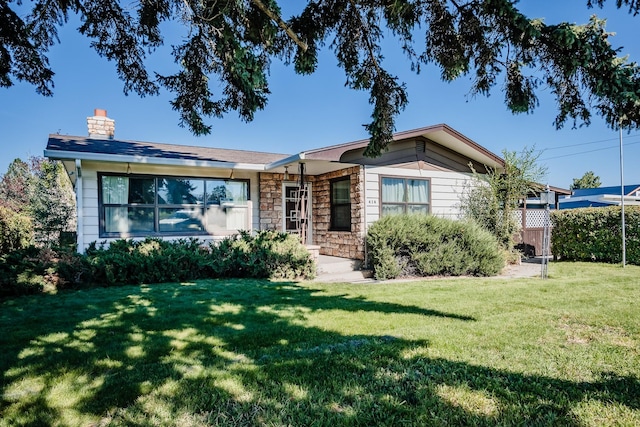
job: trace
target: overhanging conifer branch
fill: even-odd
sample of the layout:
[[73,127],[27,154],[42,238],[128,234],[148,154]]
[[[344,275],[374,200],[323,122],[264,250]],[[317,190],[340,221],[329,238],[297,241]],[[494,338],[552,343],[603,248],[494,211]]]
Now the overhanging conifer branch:
[[301,40],[295,32],[277,15],[271,10],[260,0],[250,0],[255,5],[264,13],[274,22],[281,28],[285,31],[288,36],[304,51],[307,51],[308,47],[307,43]]

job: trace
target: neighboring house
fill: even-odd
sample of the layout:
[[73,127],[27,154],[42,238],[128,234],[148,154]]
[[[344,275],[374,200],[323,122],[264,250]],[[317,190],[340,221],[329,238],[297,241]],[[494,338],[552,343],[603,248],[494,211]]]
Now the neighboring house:
[[545,225],[549,224],[549,216],[546,211],[547,206],[545,198],[550,197],[549,209],[558,209],[560,199],[563,196],[571,194],[571,191],[563,188],[548,186],[549,194],[543,198],[545,190],[540,190],[532,192],[524,199],[520,205],[520,209],[516,212],[517,218],[521,225],[520,233],[516,241],[521,251],[528,256],[543,255],[544,235]]
[[[614,206],[621,205],[622,186],[612,186],[610,187],[603,187],[584,189],[575,189],[572,194],[560,199],[559,204],[560,209],[569,209],[587,207],[593,207]],[[624,192],[625,195],[624,200],[625,205],[640,205],[640,185],[637,184],[633,185],[624,185]]]
[[501,169],[505,164],[500,157],[444,124],[396,133],[388,150],[377,159],[362,156],[369,140],[364,140],[305,151],[293,155],[120,140],[114,139],[115,124],[103,110],[96,110],[94,117],[88,117],[89,137],[50,135],[45,153],[46,157],[62,161],[74,185],[77,197],[78,220],[77,241],[79,251],[84,251],[91,242],[125,238],[160,236],[164,238],[197,237],[208,241],[245,230],[278,230],[301,234],[305,243],[319,247],[320,254],[356,259],[365,259],[364,239],[367,227],[382,215],[401,212],[425,212],[456,219],[461,194],[472,177],[470,165],[479,173],[486,173],[486,167]]
[[[538,183],[539,190],[531,191],[527,196],[527,198],[522,200],[520,204],[520,208],[525,209],[546,209],[545,197],[546,186]],[[550,200],[549,209],[559,209],[559,200],[563,197],[570,195],[573,191],[566,189],[552,186],[548,186]]]

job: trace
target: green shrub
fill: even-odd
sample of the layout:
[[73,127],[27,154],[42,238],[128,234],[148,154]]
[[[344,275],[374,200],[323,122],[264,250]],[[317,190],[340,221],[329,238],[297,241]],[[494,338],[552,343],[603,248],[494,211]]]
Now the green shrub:
[[0,257],[0,297],[14,296],[38,293],[46,289],[52,290],[78,287],[86,284],[87,270],[86,263],[82,255],[68,250],[43,247],[28,246]]
[[252,262],[254,266],[254,277],[267,277],[275,279],[296,279],[300,278],[309,279],[315,277],[316,266],[309,252],[300,242],[297,236],[286,233],[271,231],[264,231],[257,234],[254,241],[254,245],[253,258]]
[[132,284],[167,282],[226,277],[242,277],[283,279],[314,278],[315,265],[309,253],[294,235],[264,230],[254,237],[247,233],[228,237],[220,242],[204,246],[196,239],[183,239],[168,241],[156,238],[149,238],[139,241],[122,239],[111,242],[109,246],[92,243],[84,255],[61,249],[28,247],[0,256],[0,297],[14,296],[42,292],[45,288],[56,289],[74,288],[93,285],[108,286]]
[[273,231],[261,231],[255,237],[245,232],[237,236],[231,236],[218,243],[212,245],[212,256],[215,260],[212,269],[221,277],[243,277],[281,279],[309,279],[315,277],[315,265],[309,253],[296,237],[291,234]]
[[24,248],[31,244],[33,237],[33,225],[30,217],[24,214],[18,213],[6,207],[0,206],[0,255],[7,254],[13,251],[19,250]]
[[97,284],[108,286],[127,284],[156,283],[161,282],[182,281],[203,278],[209,254],[208,250],[202,247],[198,239],[182,239],[171,241],[167,241],[157,238],[147,238],[140,241],[121,239],[111,242],[107,248],[104,243],[98,246],[93,242],[85,253],[89,272],[89,279]]
[[497,241],[490,233],[472,222],[451,220],[428,215],[398,215],[383,217],[370,227],[367,236],[367,242],[371,266],[377,279],[387,279],[403,276],[418,275],[422,276],[441,275],[465,275],[488,276],[497,274],[504,267],[504,257]]
[[153,238],[137,241],[123,239],[112,242],[109,246],[92,244],[85,254],[89,268],[89,276],[93,282],[107,286],[126,284],[152,283],[226,277],[274,278],[279,279],[313,278],[315,266],[309,253],[296,237],[288,234],[269,231],[262,231],[254,237],[245,232],[238,235],[230,236],[217,243],[212,243],[206,248],[196,239],[182,239],[169,241]]
[[0,297],[17,296],[38,293],[43,291],[45,283],[44,276],[47,267],[36,261],[40,250],[34,246],[25,247],[0,256]]
[[[566,260],[618,263],[622,262],[621,207],[584,208],[556,211],[552,212],[551,219],[553,228],[551,237],[552,253],[561,259]],[[640,206],[627,206],[625,210],[626,258],[628,263],[640,265]]]

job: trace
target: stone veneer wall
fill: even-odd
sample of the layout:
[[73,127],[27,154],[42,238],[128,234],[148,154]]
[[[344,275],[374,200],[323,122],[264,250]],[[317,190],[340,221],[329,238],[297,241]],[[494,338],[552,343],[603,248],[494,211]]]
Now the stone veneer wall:
[[[364,168],[357,166],[317,176],[313,185],[313,207],[314,243],[320,246],[320,254],[355,259],[364,260],[365,256],[364,242],[365,228]],[[331,180],[350,175],[351,215],[351,231],[329,231],[330,223]]]
[[283,175],[275,173],[259,173],[259,202],[260,230],[282,230],[282,189]]
[[[320,246],[320,254],[355,259],[363,260],[365,256],[364,245],[365,221],[364,202],[364,171],[362,167],[357,166],[317,176],[308,176],[307,180],[312,183],[312,208],[313,244]],[[260,230],[281,230],[283,218],[282,205],[282,192],[283,174],[275,173],[259,173],[260,210]],[[350,175],[352,204],[351,209],[351,231],[329,231],[330,223],[330,180]],[[291,174],[290,180],[294,182],[298,177]]]
[[[282,204],[282,185],[284,181],[284,174],[276,173],[259,173],[259,185],[260,205],[259,209],[260,219],[260,230],[282,230],[283,219]],[[313,187],[315,180],[315,176],[305,176],[306,182],[311,182]],[[299,179],[298,175],[290,174],[290,178],[288,182],[295,182]]]

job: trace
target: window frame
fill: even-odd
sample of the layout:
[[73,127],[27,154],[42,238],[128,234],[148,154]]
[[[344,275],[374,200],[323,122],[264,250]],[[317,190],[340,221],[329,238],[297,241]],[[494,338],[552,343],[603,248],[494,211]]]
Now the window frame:
[[[402,214],[408,214],[408,206],[427,206],[427,213],[431,213],[432,199],[431,178],[417,177],[410,176],[380,175],[379,178],[379,217],[384,217],[383,209],[385,205],[401,206],[403,211]],[[383,202],[383,181],[385,178],[396,179],[402,179],[404,191],[403,198],[403,202]],[[428,196],[428,202],[424,203],[408,202],[408,180],[424,181],[427,182]]]
[[[178,209],[182,208],[195,209],[201,209],[203,214],[202,221],[206,226],[207,220],[207,213],[209,204],[206,199],[207,189],[207,181],[215,180],[239,182],[246,182],[246,205],[237,207],[248,209],[248,215],[252,214],[248,207],[251,199],[250,179],[209,176],[193,176],[154,174],[139,174],[111,172],[99,172],[97,176],[98,196],[98,233],[100,238],[146,237],[151,236],[157,237],[168,236],[209,236],[214,234],[207,231],[205,226],[203,231],[186,230],[166,231],[160,231],[160,209]],[[131,178],[154,179],[154,200],[152,204],[146,203],[128,203],[122,204],[104,203],[103,180],[107,176],[111,176]],[[145,232],[105,232],[106,222],[106,207],[137,208],[153,208],[153,231]],[[201,180],[204,184],[203,189],[205,196],[201,204],[191,204],[159,203],[158,199],[159,193],[158,182],[163,179]]]
[[[352,228],[351,203],[351,177],[348,175],[342,177],[331,179],[329,188],[330,196],[330,212],[329,231],[334,231],[351,232]],[[348,202],[342,203],[337,203],[334,201],[333,188],[334,184],[347,181],[348,183],[349,195]],[[335,224],[336,215],[334,209],[338,207],[343,207],[348,206],[349,217],[348,226],[346,225],[341,226]]]

